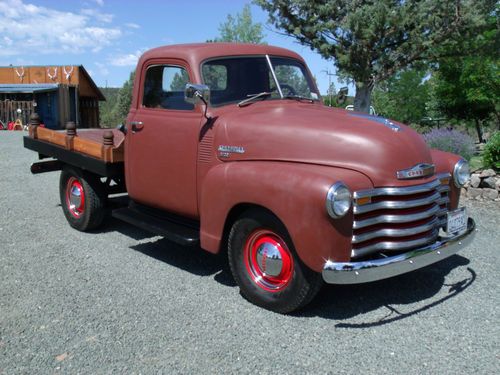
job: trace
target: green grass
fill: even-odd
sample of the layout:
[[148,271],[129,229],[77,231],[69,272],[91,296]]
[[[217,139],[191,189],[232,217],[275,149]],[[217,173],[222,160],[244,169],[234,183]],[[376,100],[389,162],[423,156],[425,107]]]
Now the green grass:
[[483,168],[483,163],[482,156],[480,155],[476,156],[474,156],[470,159],[469,163],[470,169],[471,171],[475,171],[479,169]]

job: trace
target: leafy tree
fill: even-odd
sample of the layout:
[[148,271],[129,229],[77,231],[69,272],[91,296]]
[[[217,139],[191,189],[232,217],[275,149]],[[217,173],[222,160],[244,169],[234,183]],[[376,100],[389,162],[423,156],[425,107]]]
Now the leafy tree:
[[99,102],[100,124],[103,127],[112,127],[117,125],[112,117],[112,111],[116,103],[119,90],[119,88],[107,88],[99,87],[100,91],[102,92],[106,99],[106,101]]
[[438,108],[450,118],[459,120],[474,121],[479,141],[483,142],[481,122],[487,119],[493,114],[498,118],[498,104],[500,100],[500,78],[498,60],[482,57],[470,57],[462,59],[449,59],[441,61],[437,71],[435,89]]
[[410,69],[399,73],[376,86],[373,93],[373,104],[378,114],[408,124],[412,124],[419,123],[426,115],[426,105],[429,99],[429,85],[424,79],[428,73],[423,70]]
[[135,78],[135,70],[130,73],[129,79],[124,83],[123,87],[119,90],[117,101],[113,111],[114,116],[119,120],[119,123],[123,123],[125,120],[130,110],[132,95],[134,76]]
[[388,79],[398,72],[422,60],[434,60],[444,53],[463,54],[469,51],[458,51],[453,49],[457,40],[473,35],[485,25],[486,16],[493,11],[496,1],[490,0],[409,0],[405,1],[383,0],[376,1],[360,0],[356,1],[336,0],[308,1],[300,0],[255,0],[261,7],[269,12],[270,21],[276,26],[328,59],[333,58],[338,71],[342,74],[353,79],[356,86],[355,109],[369,112],[371,95],[374,84]]
[[264,44],[264,35],[262,30],[263,28],[261,23],[253,23],[250,6],[247,3],[244,7],[241,13],[237,13],[236,16],[228,15],[226,21],[219,26],[220,37],[214,39],[215,42],[236,42],[245,43]]
[[497,125],[500,130],[500,75],[499,64],[500,60],[499,43],[498,19],[496,15],[489,18],[488,29],[481,34],[464,42],[462,49],[474,50],[476,55],[459,58],[446,58],[440,59],[436,69],[433,88],[436,102],[436,107],[448,117],[452,119],[467,121],[472,121],[475,125],[479,141],[483,142],[481,123],[493,116],[497,120]]

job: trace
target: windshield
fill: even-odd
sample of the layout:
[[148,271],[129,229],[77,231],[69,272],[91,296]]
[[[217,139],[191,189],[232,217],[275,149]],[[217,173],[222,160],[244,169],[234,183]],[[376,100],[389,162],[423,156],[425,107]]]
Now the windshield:
[[210,104],[216,106],[239,102],[251,96],[265,92],[270,94],[259,98],[278,99],[285,97],[301,97],[317,101],[319,97],[315,89],[305,67],[301,62],[290,58],[276,57],[270,57],[270,61],[273,67],[279,86],[277,86],[268,62],[266,56],[257,56],[255,57],[233,57],[210,60],[202,65],[202,75],[204,83],[210,87],[211,93]]

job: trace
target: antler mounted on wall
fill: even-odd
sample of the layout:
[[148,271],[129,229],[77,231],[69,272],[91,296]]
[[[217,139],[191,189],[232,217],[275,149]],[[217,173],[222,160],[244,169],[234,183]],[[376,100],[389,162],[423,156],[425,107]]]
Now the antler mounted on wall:
[[23,80],[25,75],[25,71],[23,66],[20,67],[21,71],[18,71],[18,67],[14,68],[15,72],[19,78],[21,83],[23,83]]
[[65,75],[67,81],[70,81],[71,79],[71,75],[73,71],[74,67],[75,66],[70,66],[70,70],[68,71],[66,70],[66,66],[63,66],[63,71]]
[[54,74],[51,74],[50,69],[52,68],[48,67],[47,70],[47,74],[49,78],[54,82],[57,77],[57,72],[58,68],[56,67],[54,67]]

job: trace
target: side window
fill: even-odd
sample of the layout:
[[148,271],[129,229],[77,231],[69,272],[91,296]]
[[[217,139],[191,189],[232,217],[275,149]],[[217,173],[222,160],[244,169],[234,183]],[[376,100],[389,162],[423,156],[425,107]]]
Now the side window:
[[174,66],[157,65],[149,67],[146,72],[142,105],[147,108],[159,108],[181,110],[191,110],[194,108],[193,104],[185,102],[184,97],[184,86],[190,81],[186,70],[180,67]]

